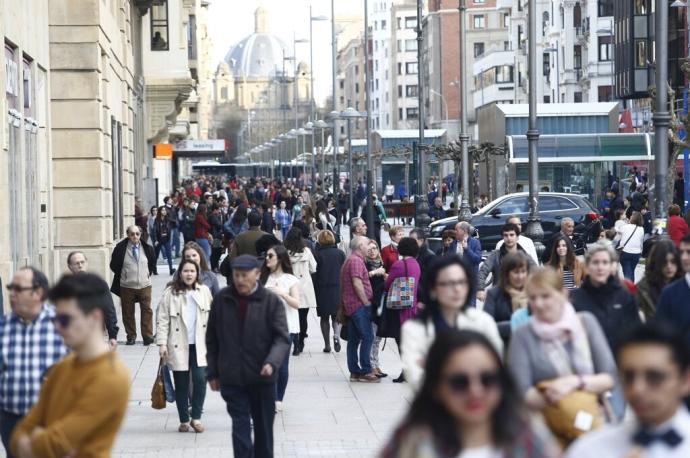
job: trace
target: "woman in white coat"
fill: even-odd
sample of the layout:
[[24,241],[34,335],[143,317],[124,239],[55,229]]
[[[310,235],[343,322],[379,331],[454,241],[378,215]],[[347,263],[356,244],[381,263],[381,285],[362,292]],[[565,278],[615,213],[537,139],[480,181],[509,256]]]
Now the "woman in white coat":
[[[180,423],[178,432],[187,432],[191,428],[198,433],[204,432],[204,428],[200,420],[206,393],[206,351],[205,336],[212,299],[211,293],[208,287],[199,282],[199,265],[189,260],[183,260],[178,267],[179,276],[165,289],[157,310],[157,327],[156,340],[160,355],[172,370],[175,384],[175,395]],[[190,372],[193,389],[190,422],[189,401]]]
[[439,258],[433,262],[426,273],[424,280],[424,290],[427,297],[424,302],[425,306],[416,317],[405,322],[401,330],[401,357],[405,379],[416,391],[423,383],[426,356],[436,334],[449,329],[469,329],[483,334],[492,344],[499,355],[503,355],[503,344],[494,319],[488,314],[470,305],[476,289],[476,280],[473,273],[473,268],[463,259],[458,256],[446,256]]
[[303,240],[301,230],[293,227],[288,232],[283,243],[288,252],[292,266],[293,275],[299,279],[301,294],[299,308],[299,320],[300,330],[297,344],[294,346],[293,355],[297,356],[304,350],[304,341],[307,336],[307,321],[308,313],[310,308],[316,308],[316,298],[311,274],[315,273],[317,268],[317,263],[311,251],[306,245]]

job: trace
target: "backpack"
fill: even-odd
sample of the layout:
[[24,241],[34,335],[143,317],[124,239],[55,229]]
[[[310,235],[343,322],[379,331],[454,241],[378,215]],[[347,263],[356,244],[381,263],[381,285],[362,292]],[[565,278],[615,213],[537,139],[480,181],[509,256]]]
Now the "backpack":
[[386,296],[386,306],[388,309],[401,310],[412,308],[415,302],[415,278],[408,275],[407,260],[403,261],[405,268],[405,276],[394,279]]

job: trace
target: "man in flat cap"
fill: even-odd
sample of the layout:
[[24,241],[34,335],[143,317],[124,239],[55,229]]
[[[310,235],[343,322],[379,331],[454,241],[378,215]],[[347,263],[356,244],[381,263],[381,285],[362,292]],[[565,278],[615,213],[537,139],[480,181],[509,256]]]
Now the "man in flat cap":
[[[211,389],[220,392],[227,405],[227,410],[232,419],[232,432],[234,456],[238,458],[250,457],[259,458],[273,457],[273,425],[275,414],[275,384],[279,367],[289,351],[290,343],[285,311],[281,301],[278,297],[264,288],[259,281],[260,273],[260,263],[256,257],[249,255],[240,255],[232,261],[233,284],[220,291],[213,300],[209,317],[206,337],[207,349],[207,375]],[[253,421],[254,444],[251,435],[250,416]]]

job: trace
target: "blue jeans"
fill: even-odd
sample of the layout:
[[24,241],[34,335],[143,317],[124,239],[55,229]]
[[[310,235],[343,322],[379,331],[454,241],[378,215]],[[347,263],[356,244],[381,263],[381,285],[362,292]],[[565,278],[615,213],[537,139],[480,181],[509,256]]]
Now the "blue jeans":
[[156,251],[156,263],[161,251],[162,251],[165,258],[167,258],[168,263],[170,271],[172,271],[173,267],[171,252],[171,243],[169,238],[167,241],[163,242],[157,243],[155,247]]
[[[347,357],[348,368],[351,374],[356,374],[361,375],[370,373],[372,369],[371,364],[371,350],[374,338],[372,326],[371,313],[370,306],[362,306],[349,317],[348,328]],[[359,361],[358,358],[358,348],[359,350]]]
[[[259,383],[245,386],[231,385],[221,385],[221,395],[226,403],[227,410],[232,420],[232,435],[234,458],[273,458],[273,426],[275,415],[275,385],[271,383]],[[254,443],[252,443],[252,428],[250,424],[250,416],[253,421]]]
[[8,458],[12,458],[10,451],[10,438],[14,429],[18,423],[23,417],[9,412],[4,411],[0,411],[0,434],[2,441],[4,447]]
[[207,238],[197,238],[196,241],[201,247],[205,253],[207,264],[210,265],[211,253],[211,247],[209,242]]
[[[278,371],[278,375],[276,383],[276,400],[282,402],[284,398],[289,377],[289,365],[290,351],[288,351],[285,358]],[[298,334],[294,333],[290,333],[290,342],[292,346],[297,340]]]
[[634,282],[635,269],[639,261],[641,254],[635,254],[622,252],[620,257],[620,261],[622,268],[624,277]]

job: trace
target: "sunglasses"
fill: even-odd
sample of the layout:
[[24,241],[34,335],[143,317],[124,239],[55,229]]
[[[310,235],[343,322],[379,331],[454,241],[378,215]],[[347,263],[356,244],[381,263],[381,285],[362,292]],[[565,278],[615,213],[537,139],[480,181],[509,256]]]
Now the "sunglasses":
[[472,384],[478,382],[484,390],[494,389],[500,385],[500,376],[498,372],[486,371],[473,376],[463,373],[457,373],[448,375],[445,379],[445,382],[452,391],[457,394],[464,394],[468,392]]
[[659,388],[668,379],[670,375],[669,373],[657,370],[650,369],[641,371],[629,370],[621,370],[621,378],[622,384],[628,387],[633,385],[638,377],[642,377],[644,380],[646,385],[652,388]]
[[25,291],[33,290],[36,289],[32,286],[27,287],[14,284],[10,283],[10,284],[6,285],[6,289],[11,292],[15,292],[17,293]]
[[70,315],[66,314],[58,314],[52,318],[51,319],[52,322],[54,326],[58,326],[61,328],[65,329],[70,326],[71,320],[74,318]]

